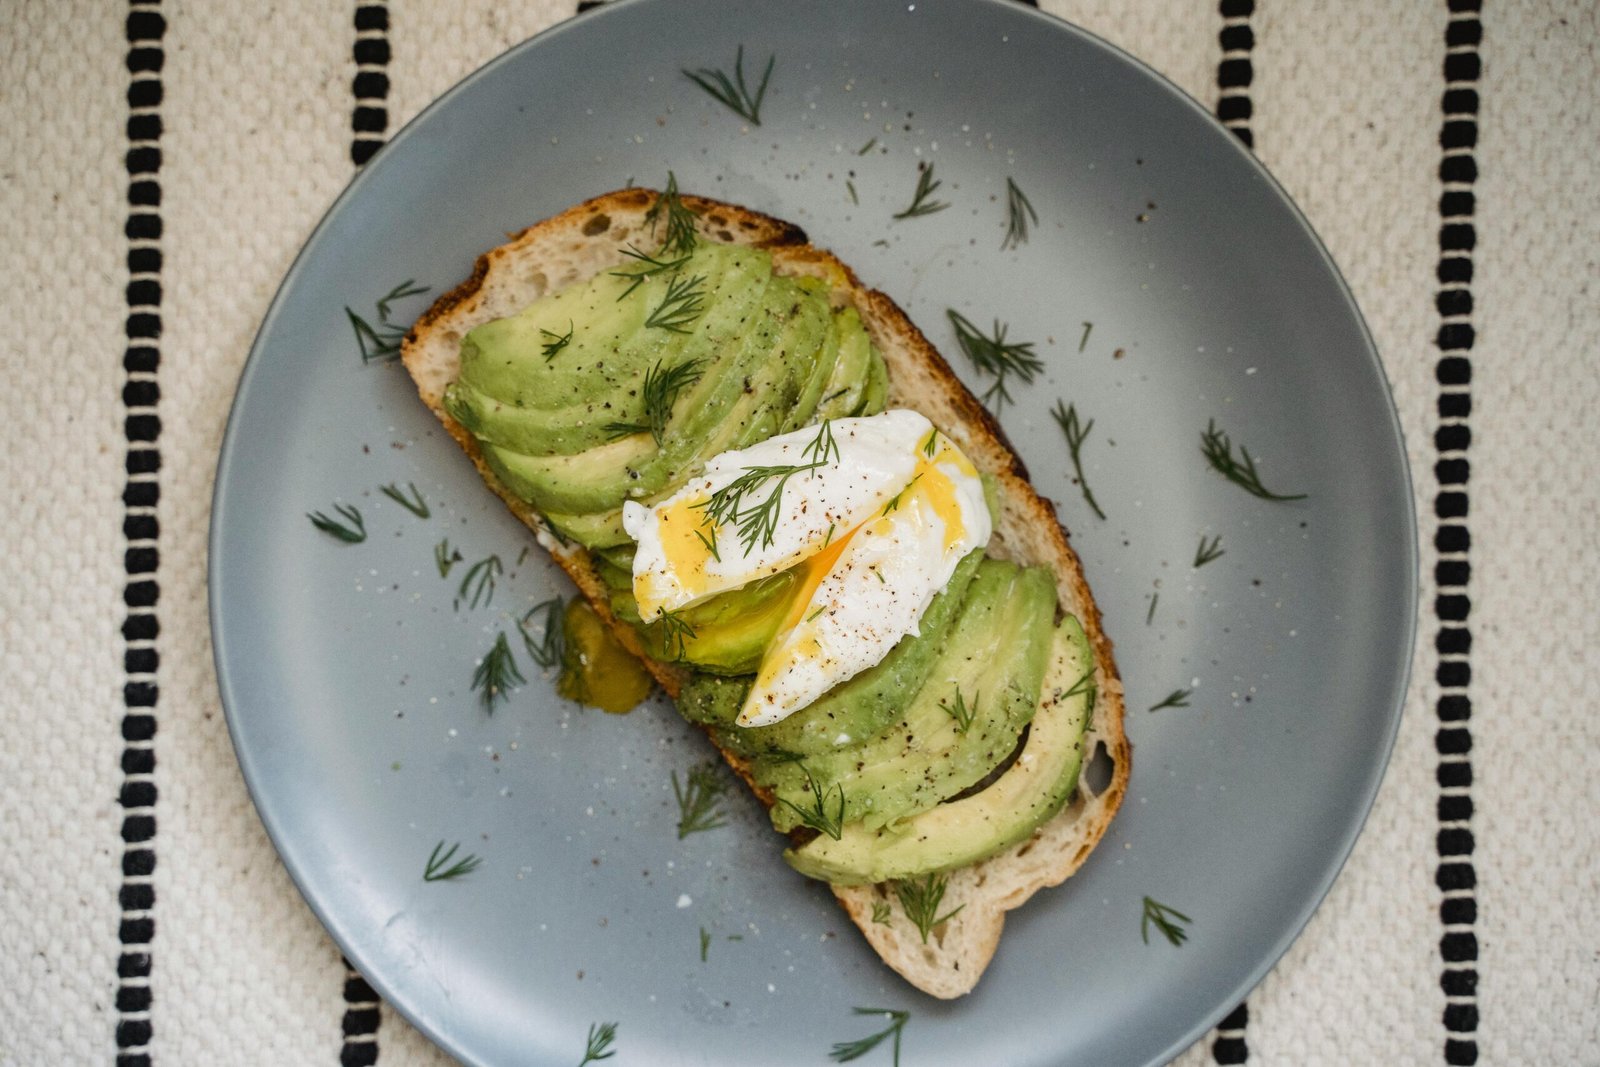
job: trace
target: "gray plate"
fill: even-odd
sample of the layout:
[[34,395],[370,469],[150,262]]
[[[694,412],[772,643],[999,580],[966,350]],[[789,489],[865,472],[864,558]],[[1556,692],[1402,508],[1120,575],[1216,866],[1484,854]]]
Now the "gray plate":
[[[240,386],[217,476],[211,562],[213,627],[221,690],[243,771],[267,829],[311,907],[381,994],[442,1046],[472,1064],[576,1064],[590,1022],[619,1022],[616,1062],[679,1065],[824,1063],[832,1044],[879,1028],[854,1006],[908,1008],[907,1064],[1154,1064],[1179,1052],[1250,990],[1296,935],[1331,883],[1367,813],[1396,731],[1415,623],[1415,529],[1399,431],[1379,362],[1348,292],[1306,223],[1257,163],[1192,100],[1105,43],[1017,4],[994,2],[807,3],[639,0],[570,21],[496,60],[426,110],[351,184],[308,243],[267,316]],[[724,197],[797,222],[902,305],[981,391],[955,347],[945,308],[1033,343],[1047,370],[1003,412],[1004,425],[1074,534],[1127,678],[1136,768],[1125,808],[1083,873],[1014,913],[993,966],[971,997],[945,1005],[914,992],[879,963],[822,888],[791,873],[753,800],[730,793],[726,827],[677,840],[671,780],[708,754],[663,702],[617,717],[568,706],[538,674],[490,717],[474,702],[472,666],[514,616],[564,585],[446,440],[393,364],[362,364],[343,307],[373,316],[373,302],[406,277],[442,291],[504,234],[605,189],[663,182],[670,168],[684,189]],[[682,76],[680,67],[730,67],[742,42],[749,74],[777,56],[760,127],[749,127]],[[1198,446],[1209,419],[1251,450],[1268,485],[1308,499],[1269,504],[1208,470]],[[1050,410],[1061,398],[1094,423],[1081,458],[1106,520],[1087,511]],[[361,508],[370,537],[347,547],[313,530],[304,516],[340,501]],[[466,566],[493,553],[507,565],[489,605],[452,604]],[[1187,944],[1140,940],[1145,896],[1189,915]],[[483,858],[461,881],[424,883],[423,863],[440,840]],[[1039,215],[1027,244],[1002,252],[1008,176]],[[912,197],[918,161],[935,162],[944,212],[893,222]],[[414,482],[432,509],[419,520],[377,490]],[[465,558],[445,581],[433,549],[445,537]],[[1200,538],[1221,536],[1222,558],[1193,567]],[[1185,707],[1146,711],[1176,689],[1192,690]],[[424,296],[395,304],[397,320],[420,311]]]

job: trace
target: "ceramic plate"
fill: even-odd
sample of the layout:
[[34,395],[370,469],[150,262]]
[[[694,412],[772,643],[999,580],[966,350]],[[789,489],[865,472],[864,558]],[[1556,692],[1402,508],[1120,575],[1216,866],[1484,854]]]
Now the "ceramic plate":
[[[449,92],[394,138],[339,199],[306,246],[268,313],[240,384],[217,475],[211,565],[214,636],[221,689],[242,769],[270,835],[313,910],[387,1001],[468,1064],[576,1064],[591,1023],[616,1022],[616,1062],[661,1065],[812,1064],[882,1025],[854,1007],[906,1009],[905,1064],[1156,1064],[1184,1049],[1249,991],[1298,933],[1334,879],[1368,811],[1396,730],[1415,622],[1415,530],[1403,450],[1381,366],[1348,291],[1303,218],[1246,150],[1173,86],[1107,44],[1019,4],[970,0],[806,3],[637,0],[577,17],[502,56]],[[710,751],[660,699],[619,717],[567,704],[524,656],[527,684],[487,715],[470,686],[475,663],[529,606],[568,588],[416,400],[401,367],[361,358],[346,307],[382,332],[377,302],[408,278],[431,291],[390,301],[389,322],[405,324],[506,234],[600,191],[664,182],[671,171],[681,186],[792,220],[900,303],[980,393],[990,385],[957,351],[946,310],[1031,344],[1045,368],[1000,413],[1006,430],[1074,535],[1126,677],[1134,773],[1124,810],[1081,874],[1013,914],[994,964],[971,996],[946,1004],[916,993],[878,961],[823,888],[789,871],[755,801],[730,792],[725,826],[678,840],[673,783]],[[731,68],[742,45],[747,83],[774,60],[757,127],[685,78],[682,68]],[[1259,500],[1210,469],[1200,447],[1209,425],[1249,451],[1267,488],[1302,500]],[[1182,947],[1140,933],[1147,896],[1190,917]],[[306,519],[341,504],[360,510],[366,541],[343,545]],[[482,860],[465,878],[425,882],[428,857],[441,842]],[[1061,400],[1092,426],[1080,449],[1081,484],[1052,411]],[[1005,249],[1008,178],[1032,204],[1027,241]],[[920,163],[933,165],[941,212],[895,220],[912,200]],[[461,586],[473,564],[497,557],[493,592]],[[388,484],[421,494],[425,519],[380,492]],[[1219,538],[1220,557],[1195,567],[1197,550]],[[436,553],[462,557],[443,578]]]

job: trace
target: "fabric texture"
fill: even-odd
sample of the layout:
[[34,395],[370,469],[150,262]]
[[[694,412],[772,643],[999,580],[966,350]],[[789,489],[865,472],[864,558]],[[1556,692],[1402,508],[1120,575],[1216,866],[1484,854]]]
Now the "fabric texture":
[[[353,973],[287,877],[256,815],[231,748],[212,666],[205,566],[213,475],[230,402],[255,331],[293,257],[325,209],[385,138],[458,80],[517,42],[581,12],[572,0],[235,4],[0,0],[0,252],[10,262],[0,472],[13,573],[0,587],[4,632],[0,818],[9,844],[0,860],[0,1063],[442,1064],[450,1061]],[[1600,411],[1600,116],[1600,16],[1592,3],[1503,0],[1341,5],[1223,0],[1218,4],[1044,0],[1044,9],[1107,39],[1171,79],[1245,139],[1310,220],[1353,290],[1383,357],[1407,443],[1422,543],[1421,617],[1410,692],[1391,766],[1355,852],[1311,924],[1260,986],[1178,1064],[1600,1064],[1600,720],[1589,705],[1599,689],[1600,443],[1588,421]]]

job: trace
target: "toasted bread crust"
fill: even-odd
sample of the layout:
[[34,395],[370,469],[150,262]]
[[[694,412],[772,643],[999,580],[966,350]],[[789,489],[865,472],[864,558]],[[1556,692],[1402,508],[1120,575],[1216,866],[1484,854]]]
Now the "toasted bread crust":
[[[799,227],[743,207],[685,194],[681,200],[699,215],[698,230],[707,239],[768,249],[779,272],[814,275],[828,281],[835,306],[854,305],[886,361],[890,404],[918,409],[958,444],[978,468],[996,477],[1002,507],[989,553],[1024,564],[1049,566],[1055,573],[1059,605],[1081,621],[1094,656],[1097,697],[1085,746],[1085,771],[1073,802],[1023,843],[950,875],[943,910],[961,910],[935,930],[926,945],[905,921],[872,922],[873,905],[893,897],[889,886],[833,887],[839,902],[885,962],[921,990],[946,999],[971,991],[996,950],[1007,911],[1074,873],[1104,834],[1126,791],[1132,753],[1123,729],[1123,691],[1108,638],[1079,561],[1051,503],[1034,492],[1023,463],[988,410],[964,387],[947,362],[888,295],[865,287],[851,270],[830,253],[812,246]],[[442,407],[444,389],[459,373],[459,341],[472,326],[513,313],[542,295],[623,262],[625,246],[656,247],[645,216],[660,194],[632,187],[593,198],[510,236],[507,243],[480,255],[470,276],[435,302],[408,331],[401,354],[423,400],[474,463],[488,485],[537,536],[628,650],[640,658],[669,696],[676,696],[687,675],[680,667],[650,659],[632,629],[611,617],[607,592],[585,549],[559,541],[536,512],[498,484],[473,439]],[[724,758],[770,807],[771,792],[756,787],[744,761],[724,750]],[[1106,780],[1096,791],[1088,765],[1097,753],[1110,761]]]

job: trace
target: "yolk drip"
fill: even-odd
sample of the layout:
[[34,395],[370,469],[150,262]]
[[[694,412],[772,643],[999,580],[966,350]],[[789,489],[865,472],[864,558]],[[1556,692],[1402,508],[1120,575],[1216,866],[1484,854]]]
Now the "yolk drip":
[[[705,524],[704,498],[682,500],[661,511],[659,515],[659,535],[670,575],[676,578],[678,586],[691,597],[698,597],[706,591],[708,584],[705,568],[711,554],[708,544],[712,534]],[[635,590],[641,613],[648,618],[663,604],[671,600],[671,590],[663,587],[666,583],[661,575],[641,575]]]

